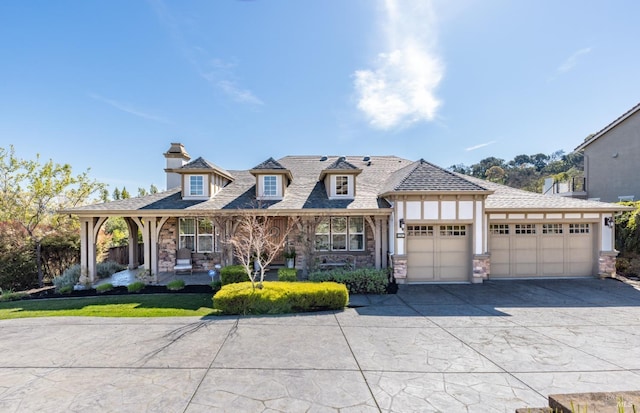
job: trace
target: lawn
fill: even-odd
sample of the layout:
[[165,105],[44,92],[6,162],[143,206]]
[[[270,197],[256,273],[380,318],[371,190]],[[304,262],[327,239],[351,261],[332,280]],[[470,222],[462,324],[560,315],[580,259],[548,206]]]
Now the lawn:
[[217,311],[213,309],[212,294],[153,294],[139,295],[129,294],[131,295],[53,299],[24,300],[0,303],[0,319],[63,316],[127,317],[167,317],[216,315]]

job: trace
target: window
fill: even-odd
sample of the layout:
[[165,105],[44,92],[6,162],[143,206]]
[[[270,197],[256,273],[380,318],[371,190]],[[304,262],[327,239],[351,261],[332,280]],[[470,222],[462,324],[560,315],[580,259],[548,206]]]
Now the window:
[[464,225],[441,225],[440,228],[440,236],[466,236],[466,226]]
[[363,251],[365,247],[364,220],[363,217],[333,217],[322,220],[316,227],[315,246],[316,251]]
[[335,177],[336,181],[336,192],[335,190],[336,195],[347,195],[349,194],[348,181],[349,181],[348,176],[337,176]]
[[190,181],[189,190],[189,195],[194,196],[199,196],[204,195],[204,181],[203,176],[199,175],[189,176],[189,183]]
[[562,224],[543,224],[543,234],[562,234],[563,232]]
[[515,234],[536,234],[536,228],[535,224],[516,224],[515,227]]
[[434,234],[434,226],[432,225],[407,225],[407,229],[406,231],[408,236],[433,236]]
[[572,234],[588,234],[590,231],[590,224],[586,223],[583,223],[579,224],[569,224],[569,233]]
[[186,248],[193,252],[204,253],[219,251],[219,234],[217,230],[210,219],[204,218],[179,218],[179,249]]
[[277,177],[272,175],[268,175],[263,177],[263,192],[262,196],[269,197],[274,197],[278,195],[277,188]]
[[496,235],[508,235],[509,233],[509,225],[507,224],[491,224],[490,227],[490,233]]

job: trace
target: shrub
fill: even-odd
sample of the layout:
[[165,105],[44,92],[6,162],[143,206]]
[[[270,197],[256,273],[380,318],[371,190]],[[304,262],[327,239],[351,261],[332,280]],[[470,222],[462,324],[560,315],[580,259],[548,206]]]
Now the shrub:
[[136,281],[131,284],[129,284],[127,288],[129,293],[136,293],[141,291],[146,285],[146,284],[140,281]]
[[284,282],[264,282],[261,289],[253,289],[250,282],[243,282],[223,286],[219,292],[214,295],[213,303],[215,308],[226,314],[273,314],[310,311],[339,309],[344,308],[348,302],[348,291],[344,285],[332,282],[315,283],[307,282],[296,283]]
[[0,302],[13,301],[20,300],[29,296],[29,294],[25,292],[14,292],[10,290],[4,292],[1,288],[0,291]]
[[344,284],[347,286],[350,294],[384,294],[389,282],[388,271],[385,269],[362,268],[353,270],[343,269],[336,269],[329,271],[316,271],[309,274],[309,281],[332,281]]
[[74,289],[74,287],[70,285],[66,285],[61,287],[57,290],[60,294],[70,294]]
[[104,284],[99,285],[95,288],[98,293],[102,293],[107,292],[113,290],[114,286],[110,283],[106,283]]
[[222,286],[222,282],[219,280],[215,280],[210,283],[210,287],[211,287],[214,293],[214,294],[220,290]]
[[287,282],[293,282],[297,281],[297,270],[292,268],[293,269],[285,268],[279,268],[278,271],[278,281]]
[[172,281],[167,284],[167,289],[171,291],[176,291],[181,290],[185,288],[185,284],[184,280],[181,279],[177,279]]
[[224,285],[235,283],[239,283],[249,281],[249,276],[246,272],[245,268],[240,265],[231,265],[222,268],[220,272],[220,278],[223,286]]
[[54,278],[53,281],[56,291],[62,293],[62,289],[66,287],[70,287],[70,292],[73,288],[79,281],[81,273],[81,268],[79,264],[75,264],[65,270],[62,275]]
[[115,273],[123,270],[127,267],[114,261],[106,261],[97,264],[97,278],[102,279],[107,278],[111,276]]

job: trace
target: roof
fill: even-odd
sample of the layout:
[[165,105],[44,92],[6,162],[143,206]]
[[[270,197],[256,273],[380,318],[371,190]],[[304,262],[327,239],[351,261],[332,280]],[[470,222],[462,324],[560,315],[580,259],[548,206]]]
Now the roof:
[[393,173],[380,193],[384,194],[393,192],[438,191],[476,191],[488,192],[486,188],[467,179],[466,176],[458,175],[430,163],[421,159]]
[[[347,160],[347,158],[343,156],[339,157],[328,166],[321,171],[319,179],[323,179],[326,175],[330,173],[334,173],[338,172],[350,174],[361,174],[362,170]],[[360,162],[364,162],[364,157],[352,157],[354,162],[357,158]],[[363,164],[367,165],[368,161]]]
[[566,211],[569,210],[579,210],[606,211],[610,212],[628,210],[629,208],[621,205],[603,202],[584,200],[568,197],[541,194],[518,189],[465,175],[457,174],[472,182],[476,183],[485,187],[494,192],[486,198],[485,209],[488,213],[494,211],[514,210],[518,211],[529,210],[533,211],[548,210]]
[[287,169],[278,162],[271,157],[270,158],[252,168],[252,170],[285,170]]
[[582,150],[605,134],[631,116],[636,112],[640,111],[640,103],[636,105],[599,131],[595,134],[585,140],[584,142],[574,149],[575,151]]
[[[394,156],[372,156],[366,161],[360,156],[346,157],[341,161],[336,157],[328,157],[329,164],[347,162],[362,172],[357,176],[357,188],[354,199],[329,199],[323,180],[318,179],[327,164],[318,156],[286,156],[276,161],[294,176],[281,200],[256,201],[255,192],[256,178],[252,174],[253,170],[234,170],[226,172],[235,179],[225,186],[212,199],[200,200],[182,200],[180,188],[146,196],[74,208],[61,212],[86,215],[138,216],[149,213],[160,215],[178,214],[191,215],[203,215],[227,212],[232,213],[238,209],[266,209],[275,213],[308,212],[312,214],[331,213],[336,210],[348,214],[384,212],[391,206],[384,197],[393,193],[417,193],[421,192],[450,193],[478,193],[487,194],[486,211],[511,210],[580,210],[619,211],[627,209],[619,205],[554,196],[549,196],[520,190],[471,177],[450,172],[421,159],[415,162]],[[221,169],[199,157],[190,165],[183,165],[185,171],[197,168]]]
[[170,171],[180,173],[199,172],[215,172],[232,180],[233,176],[226,170],[212,163],[201,157],[198,157],[192,161]]

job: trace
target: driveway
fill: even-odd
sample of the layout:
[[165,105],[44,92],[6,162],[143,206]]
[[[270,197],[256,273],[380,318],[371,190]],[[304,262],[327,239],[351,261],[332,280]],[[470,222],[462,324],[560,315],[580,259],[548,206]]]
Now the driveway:
[[248,412],[271,411],[302,412],[514,412],[517,407],[545,407],[547,394],[598,391],[638,390],[640,383],[640,291],[616,280],[576,279],[572,280],[496,281],[481,285],[401,286],[397,295],[352,298],[352,303],[361,306],[343,311],[272,317],[162,318],[151,319],[89,318],[49,318],[0,321],[0,411],[5,412]]

